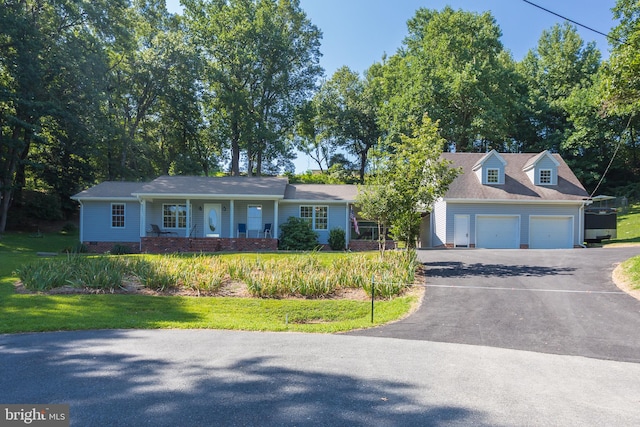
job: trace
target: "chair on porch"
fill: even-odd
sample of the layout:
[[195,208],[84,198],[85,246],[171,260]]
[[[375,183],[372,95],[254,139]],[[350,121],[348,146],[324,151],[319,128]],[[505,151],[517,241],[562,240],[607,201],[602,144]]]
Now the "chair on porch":
[[271,223],[266,223],[262,232],[265,239],[267,236],[268,235],[271,239],[272,235],[272,231],[271,233],[272,225]]
[[150,224],[151,228],[151,233],[156,235],[158,237],[161,235],[169,235],[174,233],[169,231],[164,231],[160,229],[160,227],[156,224]]
[[245,238],[247,237],[247,228],[245,223],[238,223],[237,236],[238,239],[240,234],[244,234]]

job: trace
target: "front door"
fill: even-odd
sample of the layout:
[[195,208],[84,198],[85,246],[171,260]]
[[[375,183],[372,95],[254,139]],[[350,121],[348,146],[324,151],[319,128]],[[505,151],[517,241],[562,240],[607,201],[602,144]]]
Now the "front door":
[[205,237],[221,237],[221,204],[204,204],[204,233]]
[[454,247],[469,247],[469,225],[470,219],[469,215],[454,215]]

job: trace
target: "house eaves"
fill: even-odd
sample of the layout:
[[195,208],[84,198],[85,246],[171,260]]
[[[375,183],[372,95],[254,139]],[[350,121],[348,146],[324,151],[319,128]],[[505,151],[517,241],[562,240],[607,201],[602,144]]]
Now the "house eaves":
[[565,205],[570,204],[574,205],[581,204],[586,204],[590,202],[585,199],[558,199],[554,200],[542,199],[538,200],[524,199],[477,199],[455,198],[445,198],[441,199],[447,203],[474,204],[519,204],[528,205],[543,204],[547,205],[551,204],[556,205]]

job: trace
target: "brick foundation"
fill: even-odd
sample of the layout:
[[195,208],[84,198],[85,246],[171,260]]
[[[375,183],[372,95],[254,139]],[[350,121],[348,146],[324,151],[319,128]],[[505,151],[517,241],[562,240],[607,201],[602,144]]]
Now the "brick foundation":
[[[105,253],[111,251],[116,244],[128,247],[131,253],[153,253],[157,254],[164,253],[195,252],[218,252],[222,251],[243,252],[277,251],[278,240],[270,238],[202,238],[166,237],[142,237],[140,242],[83,242],[90,253]],[[369,240],[354,240],[349,243],[349,251],[363,251],[378,250],[378,242]],[[386,241],[386,249],[395,249],[397,245],[392,241]],[[323,250],[331,250],[328,244],[321,246]]]
[[140,242],[96,242],[86,241],[82,243],[87,247],[89,253],[105,253],[111,251],[115,245],[119,245],[128,247],[131,253],[140,253]]
[[227,251],[242,252],[273,251],[277,251],[277,239],[267,238],[191,238],[169,237],[141,237],[142,252],[149,253],[201,252],[212,252]]

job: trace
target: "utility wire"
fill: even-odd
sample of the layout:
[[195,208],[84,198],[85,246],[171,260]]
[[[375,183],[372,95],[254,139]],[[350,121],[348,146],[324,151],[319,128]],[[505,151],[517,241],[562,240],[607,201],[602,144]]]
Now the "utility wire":
[[621,44],[627,44],[619,39],[613,37],[609,35],[586,25],[580,23],[567,17],[552,11],[546,8],[527,0],[521,0],[528,4],[560,18],[570,22],[576,25],[598,34],[603,36],[609,39],[617,42]]
[[619,149],[622,144],[624,138],[623,136],[629,128],[634,115],[631,115],[624,130],[623,131],[617,144],[611,159],[610,160],[608,165],[600,179],[597,185],[589,197],[589,199],[592,199],[594,195],[604,180],[617,154]]

